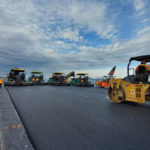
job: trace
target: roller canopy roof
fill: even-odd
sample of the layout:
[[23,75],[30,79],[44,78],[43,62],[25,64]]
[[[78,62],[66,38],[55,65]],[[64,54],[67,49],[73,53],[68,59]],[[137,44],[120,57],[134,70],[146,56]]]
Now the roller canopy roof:
[[150,62],[150,55],[142,55],[144,56],[131,57],[129,61],[134,61],[132,60],[141,61],[145,60],[146,62]]
[[17,68],[12,68],[11,71],[25,72],[24,71],[26,70]]
[[65,74],[62,72],[55,72],[52,74]]
[[88,73],[77,73],[77,75],[88,75]]
[[42,74],[43,72],[36,71],[32,71],[31,73],[36,74]]

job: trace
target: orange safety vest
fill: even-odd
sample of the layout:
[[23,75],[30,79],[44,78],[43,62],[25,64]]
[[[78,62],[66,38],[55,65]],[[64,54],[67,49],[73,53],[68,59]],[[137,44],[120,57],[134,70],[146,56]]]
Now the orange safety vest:
[[39,81],[38,77],[34,80]]
[[144,64],[141,64],[136,67],[136,71],[138,71],[138,68],[141,66],[145,66],[146,71],[148,71],[150,67],[148,65]]

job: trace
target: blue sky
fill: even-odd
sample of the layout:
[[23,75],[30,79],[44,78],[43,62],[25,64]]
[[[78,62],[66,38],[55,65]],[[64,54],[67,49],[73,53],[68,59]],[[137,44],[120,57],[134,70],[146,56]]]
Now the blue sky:
[[89,72],[90,76],[97,77],[107,74],[114,65],[117,65],[116,76],[121,77],[126,76],[126,65],[130,57],[141,55],[150,54],[150,0],[118,0],[116,1],[108,0],[35,0],[0,0],[0,64],[0,75],[5,76],[11,68],[14,67],[26,68],[28,75],[32,70],[43,71],[49,76],[53,71],[61,71],[68,72],[74,70],[78,72],[84,71]]

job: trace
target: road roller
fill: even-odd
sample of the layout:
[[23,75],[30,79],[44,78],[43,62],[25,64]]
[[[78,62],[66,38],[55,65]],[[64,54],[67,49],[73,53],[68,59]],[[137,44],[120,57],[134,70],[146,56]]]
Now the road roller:
[[[139,103],[145,103],[146,101],[150,101],[150,66],[149,68],[150,60],[150,55],[141,55],[143,56],[131,57],[129,60],[129,62],[127,68],[127,75],[125,78],[121,79],[113,78],[115,79],[110,80],[110,87],[108,93],[109,96],[112,101],[116,103],[120,103],[125,101],[129,101]],[[133,61],[138,63],[138,65],[135,70],[135,67],[130,67]],[[140,65],[139,63],[140,61]]]

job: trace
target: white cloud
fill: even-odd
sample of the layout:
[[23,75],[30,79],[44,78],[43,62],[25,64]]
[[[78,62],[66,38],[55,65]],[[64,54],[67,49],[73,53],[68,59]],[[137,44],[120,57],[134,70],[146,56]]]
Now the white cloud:
[[82,40],[82,36],[79,35],[79,31],[75,30],[76,31],[71,30],[73,29],[67,28],[63,30],[58,32],[57,34],[59,35],[56,35],[60,38],[67,40],[73,41],[77,41]]
[[144,8],[146,4],[145,0],[133,0],[133,4],[136,11],[141,11],[143,8],[144,10]]
[[103,38],[112,38],[114,34],[116,31],[115,26],[113,20],[114,19],[113,14],[110,13],[110,10],[107,9],[107,5],[103,2],[91,1],[79,1],[81,0],[73,1],[66,0],[64,1],[59,1],[56,3],[53,2],[55,1],[50,1],[48,5],[47,3],[46,10],[47,14],[51,15],[55,14],[55,17],[51,16],[50,23],[53,24],[57,23],[59,24],[61,20],[61,25],[65,27],[68,27],[68,25],[73,24],[79,28],[81,28],[85,27],[89,30],[86,31],[94,31],[100,36]]
[[150,26],[147,27],[141,30],[136,34],[139,36],[145,34],[145,33],[150,32]]
[[[30,70],[35,69],[47,72],[51,71],[80,70],[86,70],[92,73],[92,70],[127,62],[130,56],[146,54],[150,51],[146,48],[150,47],[150,39],[149,26],[138,32],[138,36],[126,41],[116,39],[112,43],[98,47],[92,46],[87,46],[84,37],[80,35],[81,30],[86,33],[94,31],[99,37],[110,40],[114,38],[117,31],[113,15],[104,2],[94,1],[71,1],[67,0],[61,1],[41,1],[40,4],[36,1],[31,1],[1,0],[0,7],[0,54],[1,52],[0,60],[2,68],[0,70],[8,71],[8,68],[12,66],[24,67]],[[142,11],[146,5],[138,3],[139,6],[135,6],[136,11]]]
[[146,14],[147,14],[149,10],[150,9],[146,7],[149,5],[147,0],[133,0],[132,3],[135,11],[135,15],[137,18],[141,18],[141,22],[143,23],[148,21],[149,20],[149,16],[148,18]]

